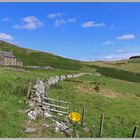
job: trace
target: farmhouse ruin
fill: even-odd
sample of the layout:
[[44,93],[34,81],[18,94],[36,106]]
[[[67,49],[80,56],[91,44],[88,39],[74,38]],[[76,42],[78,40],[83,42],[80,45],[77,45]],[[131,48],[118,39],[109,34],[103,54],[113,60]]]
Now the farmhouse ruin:
[[0,65],[6,65],[4,66],[12,65],[19,66],[23,66],[23,65],[22,61],[21,61],[15,57],[13,53],[11,52],[0,51]]

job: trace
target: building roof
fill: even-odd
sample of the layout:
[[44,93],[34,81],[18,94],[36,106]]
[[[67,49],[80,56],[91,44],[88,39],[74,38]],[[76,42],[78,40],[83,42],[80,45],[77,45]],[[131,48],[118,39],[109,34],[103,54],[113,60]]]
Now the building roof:
[[4,56],[4,57],[15,58],[15,56],[10,52],[0,51],[0,54]]

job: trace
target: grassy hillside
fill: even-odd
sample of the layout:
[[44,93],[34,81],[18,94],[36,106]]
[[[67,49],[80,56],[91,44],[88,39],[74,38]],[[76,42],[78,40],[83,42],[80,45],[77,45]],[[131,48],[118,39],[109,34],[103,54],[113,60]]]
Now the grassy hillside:
[[38,51],[30,50],[32,49],[21,48],[15,45],[2,41],[0,41],[0,50],[3,51],[12,51],[16,57],[23,61],[24,66],[25,65],[36,66],[49,66],[47,65],[54,67],[54,68],[65,69],[75,70],[79,70],[82,66],[80,62],[80,61],[73,60],[65,58],[48,53]]
[[[49,91],[49,97],[60,98],[63,100],[70,102],[70,111],[78,111],[81,115],[83,104],[86,108],[86,126],[90,128],[93,124],[94,127],[92,128],[93,132],[91,133],[83,132],[81,129],[78,136],[83,137],[98,137],[99,135],[100,114],[103,113],[105,114],[103,137],[131,137],[134,126],[139,125],[140,112],[139,108],[140,104],[140,83],[130,82],[112,77],[107,77],[103,75],[97,77],[94,73],[91,75],[86,75],[80,78],[67,80],[59,83],[55,86],[52,87]],[[69,73],[73,73],[73,71],[63,70],[41,70],[25,69],[25,71],[3,70],[0,69],[0,125],[0,137],[64,137],[62,134],[48,129],[35,133],[29,133],[31,134],[24,133],[25,128],[27,127],[26,116],[24,113],[20,113],[19,111],[29,107],[25,106],[24,99],[26,98],[28,87],[29,81],[35,82],[37,78],[46,79],[51,76],[65,74]],[[47,123],[47,119],[40,120],[32,121],[31,126],[39,126],[44,123]],[[99,82],[100,94],[95,89],[95,83]],[[140,132],[138,128],[137,137],[140,137]]]
[[[55,88],[51,90],[50,89],[49,96],[54,97],[60,98],[64,100],[66,99],[71,102],[71,110],[77,111],[81,113],[82,113],[82,107],[85,106],[86,108],[86,124],[89,128],[93,125],[94,125],[93,129],[93,133],[92,135],[93,137],[97,137],[99,136],[100,114],[103,113],[105,114],[103,137],[107,138],[108,137],[122,138],[131,137],[133,129],[135,125],[139,125],[139,121],[140,113],[139,109],[140,103],[140,90],[139,88],[140,84],[136,84],[134,83],[121,80],[103,76],[97,76],[93,75],[91,76],[85,76],[78,79],[82,81],[81,83],[75,82],[78,80],[73,80],[62,82],[64,83],[59,83],[60,88]],[[100,93],[95,92],[95,87],[94,82],[98,82],[102,84],[100,86]],[[80,137],[91,137],[91,134],[80,132]],[[140,130],[138,129],[137,137],[140,137]]]
[[89,65],[94,65],[102,67],[113,68],[122,70],[136,73],[140,73],[140,59],[132,59],[130,60],[125,60],[113,61],[109,62],[101,61],[89,62],[85,64]]
[[[118,138],[120,137],[127,138],[132,136],[132,132],[135,126],[138,126],[137,137],[140,137],[139,121],[140,115],[140,75],[139,71],[140,67],[140,60],[129,60],[110,62],[93,62],[84,64],[80,62],[46,53],[18,47],[8,43],[0,41],[0,50],[9,51],[13,51],[16,56],[23,61],[25,65],[34,65],[45,66],[49,65],[60,69],[47,70],[35,69],[20,67],[14,67],[14,69],[8,70],[7,67],[0,66],[0,137],[58,137],[64,137],[63,133],[56,132],[53,130],[47,129],[34,133],[27,134],[23,132],[27,126],[27,121],[26,114],[20,112],[23,110],[29,108],[24,102],[26,97],[29,84],[30,80],[33,84],[37,79],[46,79],[51,76],[60,75],[71,73],[88,72],[92,73],[92,75],[86,75],[76,79],[71,79],[59,82],[59,83],[51,87],[48,94],[49,96],[57,99],[61,98],[63,100],[70,102],[70,107],[69,112],[77,111],[82,115],[82,107],[85,106],[86,110],[86,115],[85,120],[87,128],[92,128],[92,132],[86,132],[82,130],[84,129],[79,129],[79,137],[99,137],[100,116],[103,112],[105,116],[104,122],[103,137],[114,137]],[[48,123],[48,119],[40,119],[33,121],[30,125],[34,127],[38,127],[44,123]],[[17,71],[15,68],[22,69]],[[96,90],[97,84],[99,91]],[[100,72],[100,75],[95,74]]]

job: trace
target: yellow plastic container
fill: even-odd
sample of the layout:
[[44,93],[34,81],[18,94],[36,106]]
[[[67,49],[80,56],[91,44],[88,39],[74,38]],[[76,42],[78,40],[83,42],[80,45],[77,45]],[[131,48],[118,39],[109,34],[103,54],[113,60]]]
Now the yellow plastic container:
[[81,115],[79,113],[75,112],[71,112],[68,117],[69,117],[69,119],[75,122],[79,122],[81,118]]

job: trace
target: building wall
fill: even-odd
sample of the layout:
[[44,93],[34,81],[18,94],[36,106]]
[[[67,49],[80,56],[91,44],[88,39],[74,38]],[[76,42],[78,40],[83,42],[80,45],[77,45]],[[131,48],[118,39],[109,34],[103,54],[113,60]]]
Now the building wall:
[[11,58],[10,62],[11,60],[11,65],[16,65],[16,60],[17,62],[16,58]]
[[1,59],[0,60],[0,65],[7,65],[5,66],[10,65],[14,65],[17,66],[15,65],[19,66],[23,66],[23,63],[22,62],[17,60],[16,58],[11,58],[5,57]]
[[7,57],[4,57],[4,65],[8,65],[8,61]]
[[5,66],[10,65],[14,65],[17,66],[15,65],[19,66],[23,66],[23,63],[15,58],[6,57],[2,57],[4,56],[0,53],[0,65],[7,65]]
[[11,58],[5,57],[4,58],[4,65],[12,65],[12,63]]
[[23,66],[23,63],[21,61],[17,61],[17,64],[15,65],[19,66]]

